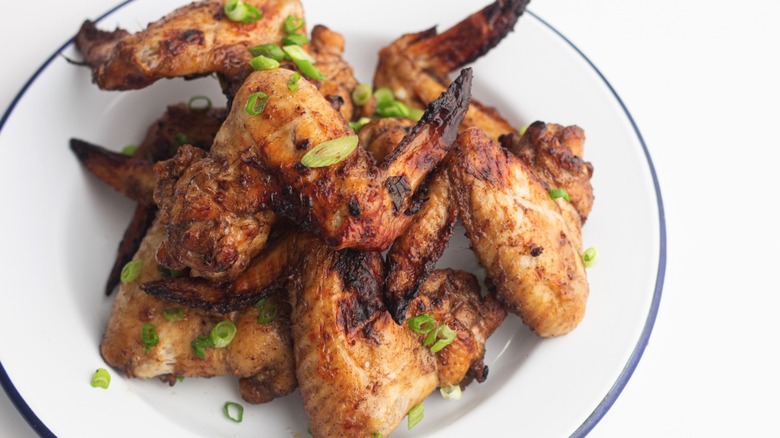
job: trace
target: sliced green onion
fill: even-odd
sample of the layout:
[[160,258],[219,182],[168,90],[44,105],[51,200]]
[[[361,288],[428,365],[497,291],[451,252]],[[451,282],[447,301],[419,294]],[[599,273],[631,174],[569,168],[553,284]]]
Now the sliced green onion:
[[519,132],[520,136],[522,136],[524,135],[528,128],[528,126],[526,125],[524,126],[523,126],[518,130],[518,134]]
[[262,299],[255,305],[259,310],[257,321],[261,324],[266,324],[271,322],[275,319],[278,314],[278,305],[275,303],[269,303],[267,299]]
[[444,399],[449,400],[460,400],[462,397],[462,391],[460,385],[455,385],[440,388],[440,393]]
[[126,145],[121,151],[121,153],[127,156],[134,156],[139,146],[132,144],[129,145]]
[[594,246],[586,249],[582,255],[582,259],[585,266],[587,268],[594,266],[597,260],[597,252]]
[[216,348],[224,348],[230,344],[235,336],[237,331],[237,327],[232,321],[225,320],[216,324],[212,329],[210,333],[210,338],[212,342],[212,346]]
[[176,377],[177,381],[180,382],[184,381],[185,377],[181,375]]
[[261,70],[269,70],[276,69],[280,66],[279,62],[272,58],[261,55],[250,60],[250,63],[254,70],[258,71]]
[[387,87],[380,87],[374,91],[374,98],[376,99],[377,103],[381,102],[390,101],[394,101],[394,96],[392,91]]
[[254,116],[258,115],[262,113],[268,101],[268,95],[262,92],[257,92],[250,95],[246,105],[245,110],[249,115]]
[[298,72],[294,72],[290,77],[287,84],[288,89],[292,92],[293,92],[297,91],[299,87],[297,83],[300,80],[301,76]]
[[194,340],[192,341],[191,346],[192,351],[194,355],[200,358],[205,358],[205,352],[206,348],[212,346],[212,342],[210,337],[199,336]]
[[242,405],[238,403],[232,402],[226,402],[223,407],[223,412],[226,417],[230,420],[234,422],[238,423],[242,422],[244,409]]
[[149,323],[145,323],[142,328],[141,335],[142,342],[143,342],[145,347],[144,349],[147,353],[151,351],[159,342],[159,337],[156,328],[153,324]]
[[158,270],[164,277],[168,278],[170,277],[177,278],[181,276],[183,272],[178,270],[172,270],[165,267],[159,264],[157,266]]
[[302,34],[292,34],[286,36],[282,38],[281,43],[286,46],[289,45],[294,45],[301,46],[305,45],[309,43],[309,39],[306,35]]
[[372,95],[372,88],[370,84],[364,84],[359,85],[352,91],[351,96],[354,104],[361,106],[368,102]]
[[410,410],[408,414],[408,429],[411,430],[415,426],[422,420],[424,415],[424,411],[422,403],[419,403]]
[[301,72],[306,76],[313,79],[322,81],[327,79],[314,65],[316,61],[311,55],[298,45],[284,45],[283,50],[296,65]]
[[206,96],[198,95],[190,98],[189,103],[188,101],[188,106],[191,111],[206,111],[212,107],[212,103],[211,99]]
[[349,126],[357,133],[360,129],[371,121],[371,119],[366,117],[361,117],[358,121],[354,122],[348,122]]
[[436,353],[453,342],[456,336],[456,332],[448,327],[447,325],[442,325],[435,330],[429,333],[425,340],[423,345],[426,346],[431,345],[431,352]]
[[408,320],[408,324],[411,329],[415,332],[419,334],[426,334],[430,332],[434,329],[436,324],[434,319],[430,315],[424,314],[420,314]]
[[349,135],[324,142],[311,149],[302,157],[301,162],[305,167],[325,167],[342,161],[354,151],[358,145],[359,139],[357,135]]
[[399,101],[392,100],[388,101],[386,100],[377,103],[376,114],[381,117],[395,117],[408,118],[410,115],[410,109],[403,103]]
[[306,21],[301,17],[297,17],[290,15],[285,20],[283,27],[284,32],[287,34],[292,34],[304,27]]
[[383,438],[383,436],[382,434],[378,432],[374,432],[371,436],[371,438]]
[[567,201],[571,202],[570,196],[569,195],[565,189],[550,189],[549,192],[551,198],[554,199],[562,198]]
[[174,137],[174,142],[175,146],[179,147],[189,143],[189,140],[187,135],[183,133],[179,132]]
[[263,56],[271,58],[277,61],[283,61],[286,57],[284,51],[278,45],[271,43],[255,46],[248,49],[250,53],[254,56]]
[[418,121],[422,118],[424,114],[424,110],[419,109],[415,108],[409,108],[409,113],[406,117],[412,120],[417,121]]
[[91,386],[96,388],[100,388],[107,389],[110,383],[111,377],[107,370],[103,368],[98,368],[93,375],[91,381]]
[[263,16],[262,12],[255,7],[240,0],[228,0],[224,6],[224,11],[226,15],[231,21],[247,23],[253,23],[260,20]]
[[126,264],[125,264],[120,274],[120,280],[122,284],[127,284],[133,281],[139,277],[143,264],[142,260],[132,260]]
[[162,310],[163,315],[167,321],[179,321],[185,319],[185,314],[182,308],[177,307],[175,308],[166,308]]

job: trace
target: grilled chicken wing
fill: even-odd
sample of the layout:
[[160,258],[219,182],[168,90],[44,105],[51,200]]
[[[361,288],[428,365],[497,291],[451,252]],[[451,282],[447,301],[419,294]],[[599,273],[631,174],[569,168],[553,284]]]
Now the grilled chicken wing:
[[575,327],[583,317],[589,289],[581,254],[580,222],[567,220],[564,210],[572,207],[562,198],[553,200],[544,184],[524,162],[496,144],[476,127],[463,132],[458,138],[448,171],[460,215],[473,248],[496,288],[498,297],[511,311],[519,315],[534,332],[543,337],[565,334]]
[[327,80],[317,83],[320,93],[341,113],[345,120],[352,120],[357,113],[351,98],[351,93],[358,84],[351,66],[343,59],[343,55],[345,43],[342,35],[322,25],[316,25],[311,31],[311,41],[308,48],[315,61],[315,65]]
[[[175,158],[158,166],[160,178],[155,197],[161,209],[167,234],[158,252],[158,261],[172,269],[191,268],[232,278],[236,277],[263,245],[266,236],[260,232],[263,222],[260,216],[269,208],[321,237],[333,248],[385,249],[408,223],[407,210],[411,203],[411,196],[426,176],[447,153],[468,105],[470,93],[471,71],[466,69],[444,94],[431,104],[423,117],[391,154],[379,166],[364,149],[358,148],[345,159],[328,167],[308,168],[299,163],[307,150],[325,141],[354,134],[346,122],[308,80],[300,79],[298,90],[293,93],[286,87],[292,72],[284,69],[254,72],[246,81],[237,95],[231,112],[219,133],[208,157],[191,148],[181,148]],[[263,113],[252,117],[243,109],[250,95],[261,90],[269,96]]]
[[[250,307],[245,310],[222,315],[193,308],[183,308],[178,304],[161,300],[143,292],[140,287],[143,283],[163,277],[154,258],[154,253],[164,232],[158,222],[149,229],[134,258],[143,262],[139,277],[130,283],[122,285],[113,305],[112,313],[101,343],[100,351],[107,364],[124,372],[131,377],[146,378],[170,376],[184,376],[205,377],[227,374],[250,378],[252,385],[244,385],[250,400],[267,401],[270,395],[281,396],[295,389],[295,379],[289,323],[289,307],[277,296],[270,298],[278,307],[279,313],[272,322],[265,324],[258,323],[259,308]],[[232,320],[236,325],[238,330],[231,344],[224,348],[206,348],[204,358],[196,357],[190,344],[199,336],[208,336],[212,327],[221,320]],[[144,324],[154,324],[160,342],[147,349],[141,336]],[[181,308],[185,316],[182,320],[168,322],[163,313],[165,309]],[[258,388],[267,388],[263,394]]]
[[[411,107],[422,108],[439,95],[448,83],[447,74],[479,58],[501,41],[512,29],[528,4],[529,0],[498,0],[439,35],[435,28],[422,32],[404,35],[380,51],[378,64],[374,79],[374,87],[389,87],[396,97]],[[479,126],[495,141],[502,134],[514,131],[510,124],[494,109],[473,100],[471,106],[464,119],[463,128]]]
[[162,78],[203,76],[216,73],[227,83],[225,90],[235,90],[251,70],[249,47],[267,43],[279,43],[284,36],[283,23],[288,16],[303,17],[303,9],[299,0],[246,0],[245,3],[255,6],[263,13],[263,18],[255,23],[232,22],[224,13],[224,1],[214,0],[201,0],[183,6],[137,33],[131,34],[121,28],[110,32],[99,30],[92,21],[85,22],[76,37],[76,46],[84,56],[84,60],[92,68],[93,80],[103,90],[123,90],[143,88]]

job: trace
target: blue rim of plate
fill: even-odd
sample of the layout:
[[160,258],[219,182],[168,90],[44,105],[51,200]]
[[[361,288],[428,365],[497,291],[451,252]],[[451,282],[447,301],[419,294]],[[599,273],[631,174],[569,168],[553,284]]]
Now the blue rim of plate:
[[[557,35],[588,63],[607,87],[628,119],[642,147],[652,178],[657,201],[660,237],[659,260],[654,293],[649,312],[639,339],[628,361],[613,385],[601,401],[587,418],[570,436],[579,438],[586,436],[604,416],[614,403],[630,379],[638,364],[648,343],[659,309],[666,268],[666,233],[665,216],[659,182],[648,148],[635,121],[623,101],[603,74],[587,56],[570,40],[550,24],[531,11],[525,12]],[[57,437],[31,409],[17,390],[0,362],[0,384],[6,392],[9,398],[34,431],[42,437]],[[0,120],[0,132],[15,107],[29,88],[52,61],[74,42],[73,37],[54,52],[38,69],[23,86],[14,98]],[[107,16],[135,0],[125,0],[98,17],[95,21],[99,22]]]

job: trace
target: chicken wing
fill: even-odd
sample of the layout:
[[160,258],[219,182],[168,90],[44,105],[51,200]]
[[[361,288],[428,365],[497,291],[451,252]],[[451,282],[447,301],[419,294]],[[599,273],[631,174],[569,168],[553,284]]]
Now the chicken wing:
[[[259,214],[269,208],[322,238],[333,248],[385,249],[407,224],[412,195],[426,176],[447,153],[468,106],[472,73],[468,69],[430,106],[423,117],[389,156],[379,166],[363,148],[358,148],[341,162],[325,167],[311,168],[301,165],[301,157],[311,148],[325,141],[354,134],[345,121],[311,83],[301,78],[298,90],[293,93],[287,87],[292,72],[285,69],[254,72],[246,81],[237,95],[231,112],[219,133],[208,157],[192,148],[181,148],[175,158],[157,166],[161,177],[154,198],[160,206],[166,235],[158,252],[158,261],[172,269],[190,268],[235,278],[262,246]],[[250,95],[261,89],[269,98],[261,115],[251,116],[244,109]]]
[[[433,28],[422,32],[404,35],[380,51],[378,64],[374,78],[374,87],[389,87],[396,97],[410,107],[423,108],[440,94],[448,82],[447,75],[484,55],[508,34],[524,11],[529,0],[498,0],[440,34]],[[494,109],[473,100],[464,120],[463,128],[479,126],[495,141],[502,134],[514,131],[511,125]]]
[[303,9],[299,0],[245,0],[247,4],[257,7],[263,14],[263,18],[253,24],[230,21],[224,12],[224,1],[214,0],[201,0],[182,6],[140,32],[133,34],[119,28],[111,32],[98,30],[94,22],[87,21],[83,24],[76,37],[76,46],[83,55],[85,61],[92,69],[93,81],[103,90],[118,90],[141,89],[162,78],[184,77],[191,78],[216,73],[227,83],[222,87],[229,90],[236,89],[252,69],[249,63],[252,56],[247,49],[253,46],[268,43],[279,43],[284,36],[283,23],[288,16],[303,18]]

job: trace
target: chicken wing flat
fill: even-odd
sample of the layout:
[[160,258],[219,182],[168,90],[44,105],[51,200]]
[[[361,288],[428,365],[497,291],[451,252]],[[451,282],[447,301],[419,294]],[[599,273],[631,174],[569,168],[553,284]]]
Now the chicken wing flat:
[[565,334],[575,327],[583,317],[589,289],[581,253],[580,221],[567,220],[564,210],[572,207],[563,199],[552,199],[546,186],[523,161],[492,141],[480,129],[472,128],[465,131],[458,137],[452,158],[454,165],[448,167],[448,171],[460,215],[474,251],[495,286],[499,299],[538,335],[545,337]]
[[[249,401],[267,401],[271,398],[289,393],[295,388],[295,377],[293,371],[292,342],[289,332],[289,307],[277,296],[270,297],[268,301],[278,307],[278,315],[271,322],[264,324],[258,323],[259,309],[251,306],[243,311],[226,314],[218,314],[192,308],[185,308],[178,304],[158,299],[141,291],[141,284],[164,277],[153,256],[163,233],[161,225],[155,222],[149,230],[134,259],[142,262],[140,274],[134,281],[122,285],[113,305],[111,316],[99,349],[107,364],[122,371],[131,377],[145,378],[175,376],[208,377],[227,374],[248,378],[251,384],[243,385]],[[226,348],[206,348],[202,359],[193,352],[192,343],[200,336],[208,337],[212,326],[223,320],[229,320],[236,324],[237,332],[232,342]],[[143,342],[142,332],[146,324],[152,324],[159,338],[158,343],[150,348]],[[178,320],[169,320],[164,315],[174,310],[184,316]]]
[[[235,278],[264,244],[265,236],[258,231],[263,224],[258,215],[270,209],[324,239],[333,248],[385,249],[408,223],[407,209],[418,186],[449,150],[468,106],[472,73],[466,69],[438,99],[431,103],[421,120],[379,166],[364,148],[358,148],[342,161],[327,167],[311,168],[301,165],[301,158],[309,149],[326,141],[355,134],[344,119],[311,83],[301,78],[297,91],[292,92],[286,87],[293,72],[285,69],[257,71],[249,76],[237,94],[230,114],[218,134],[209,156],[190,148],[181,148],[176,157],[158,166],[160,179],[154,198],[160,206],[166,235],[158,252],[158,261],[172,269],[191,268]],[[261,115],[251,116],[244,108],[251,95],[261,90],[269,97]]]
[[185,77],[190,78],[216,73],[229,84],[225,89],[233,89],[251,72],[249,47],[269,43],[279,43],[284,36],[283,23],[288,16],[303,18],[303,8],[298,0],[245,0],[263,13],[263,18],[253,24],[230,21],[224,12],[224,2],[217,0],[203,0],[187,4],[148,26],[145,30],[132,34],[120,28],[111,32],[98,30],[94,22],[88,21],[83,24],[76,37],[76,46],[84,56],[84,60],[92,69],[93,81],[103,90],[118,90],[141,89],[162,78]]
[[[529,0],[498,0],[460,22],[445,32],[438,34],[435,28],[422,32],[404,35],[380,51],[378,64],[374,78],[374,87],[389,87],[398,99],[411,107],[422,108],[439,95],[448,83],[447,75],[482,56],[502,40],[513,28],[516,22],[525,10]],[[463,128],[477,126],[483,129],[492,139],[497,140],[500,135],[514,131],[510,124],[494,109],[473,100],[471,106],[464,119]]]
[[334,105],[346,120],[352,120],[357,113],[350,94],[358,84],[353,69],[343,58],[345,43],[344,36],[322,25],[316,25],[312,30],[310,43],[308,49],[315,61],[315,65],[326,79],[318,84],[321,94]]

